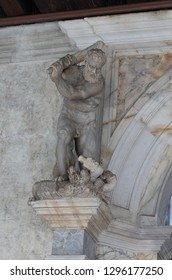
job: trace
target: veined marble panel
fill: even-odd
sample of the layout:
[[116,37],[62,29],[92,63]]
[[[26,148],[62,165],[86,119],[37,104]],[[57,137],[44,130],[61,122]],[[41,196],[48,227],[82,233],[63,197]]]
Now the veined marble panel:
[[[169,77],[171,77],[171,69],[161,77],[150,87],[153,93],[148,89],[147,95],[149,95],[149,99],[146,99],[145,105],[133,115],[125,130],[116,144],[115,151],[110,162],[109,167],[117,176],[117,183],[115,187],[112,203],[117,206],[128,209],[132,212],[140,213],[142,215],[150,215],[154,216],[159,194],[162,186],[163,181],[172,163],[171,150],[171,100],[171,82]],[[162,88],[162,91],[159,87],[158,92],[154,93],[153,88],[156,89],[158,83]],[[116,130],[113,137],[115,141]],[[121,193],[121,189],[125,190],[125,192]],[[123,121],[125,127],[125,118]],[[137,102],[135,106],[137,109]]]
[[52,255],[82,255],[83,251],[83,244],[84,234],[84,230],[69,230],[63,229],[65,230],[57,230],[53,232],[53,240],[52,251]]
[[61,256],[66,256],[66,260],[71,258],[71,256],[75,257],[75,259],[79,258],[79,260],[81,256],[85,256],[90,259],[95,259],[95,243],[92,239],[84,229],[75,230],[63,229],[58,229],[53,232],[53,234],[52,257],[50,258],[54,257],[54,259],[58,258]]
[[[154,77],[155,73],[159,67],[162,57],[160,56],[134,56],[126,57],[127,56],[119,58],[119,65],[118,74],[119,78],[118,85],[118,89],[119,93],[117,107],[117,116],[118,122],[124,115],[133,105],[138,99],[146,90],[150,83],[152,83],[155,79]],[[172,60],[171,63],[172,66]]]
[[97,254],[96,259],[101,260],[156,260],[157,258],[157,253],[147,252],[138,253],[134,253],[130,251],[123,249],[119,249],[108,246],[103,245],[99,245],[98,247],[97,245]]

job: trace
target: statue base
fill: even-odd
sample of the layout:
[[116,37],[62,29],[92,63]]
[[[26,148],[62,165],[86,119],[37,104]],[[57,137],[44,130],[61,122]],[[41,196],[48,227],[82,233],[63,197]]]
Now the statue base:
[[54,200],[43,200],[31,201],[30,203],[36,212],[38,216],[39,216],[53,229],[85,229],[90,236],[96,241],[100,233],[107,228],[112,218],[109,208],[106,204],[99,199],[95,197],[90,198],[74,198]]
[[106,230],[108,226],[112,219],[112,215],[111,214],[108,206],[98,198],[94,197],[84,198],[80,198],[69,198],[54,200],[41,200],[31,201],[30,203],[34,210],[36,211],[37,215],[51,227],[53,231],[52,250],[52,255],[47,257],[47,259],[95,259],[96,251],[96,245],[98,238],[102,231]]

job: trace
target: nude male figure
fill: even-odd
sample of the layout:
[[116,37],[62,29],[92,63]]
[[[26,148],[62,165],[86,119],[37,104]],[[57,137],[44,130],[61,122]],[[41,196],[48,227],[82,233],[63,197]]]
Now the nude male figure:
[[[56,174],[65,180],[69,177],[67,172],[70,166],[76,166],[76,158],[82,155],[85,157],[91,157],[92,159],[96,159],[97,150],[96,137],[96,110],[104,93],[104,79],[101,73],[101,70],[106,60],[105,53],[101,50],[104,46],[103,42],[99,41],[90,47],[73,55],[67,55],[51,65],[51,66],[48,70],[51,80],[55,83],[57,88],[63,99],[63,105],[58,122],[58,137],[56,155],[57,162],[56,167]],[[77,65],[81,62],[84,62],[84,65]]]

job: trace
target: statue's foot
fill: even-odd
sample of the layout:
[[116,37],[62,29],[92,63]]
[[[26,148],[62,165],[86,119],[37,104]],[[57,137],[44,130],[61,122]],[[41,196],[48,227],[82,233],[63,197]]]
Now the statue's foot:
[[56,185],[56,189],[59,190],[59,188],[64,188],[69,181],[68,177],[65,173],[65,175],[58,176],[57,178]]

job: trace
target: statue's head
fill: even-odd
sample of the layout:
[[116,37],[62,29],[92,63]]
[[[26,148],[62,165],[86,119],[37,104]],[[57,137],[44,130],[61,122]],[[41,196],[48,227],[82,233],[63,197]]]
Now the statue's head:
[[101,69],[103,65],[104,65],[106,61],[106,57],[104,52],[100,49],[93,49],[89,51],[88,50],[86,57],[86,64],[87,62],[89,66],[92,67],[99,69]]

